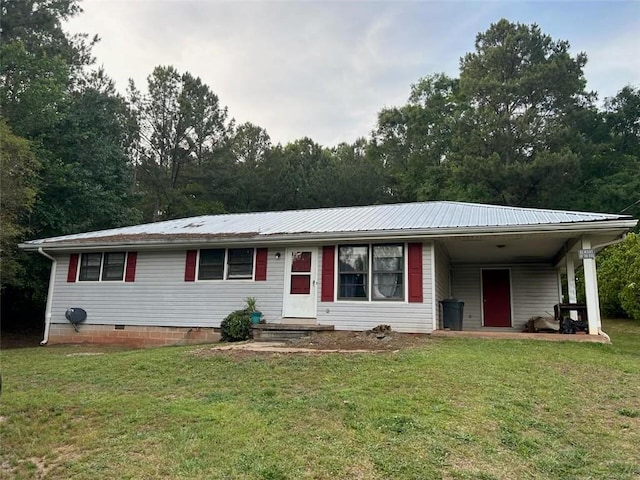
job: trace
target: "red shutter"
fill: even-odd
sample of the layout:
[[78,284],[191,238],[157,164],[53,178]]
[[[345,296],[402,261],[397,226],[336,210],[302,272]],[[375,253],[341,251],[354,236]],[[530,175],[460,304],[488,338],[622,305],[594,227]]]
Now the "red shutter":
[[137,258],[137,252],[128,252],[125,273],[125,282],[135,282],[135,277]]
[[189,250],[186,254],[185,278],[185,282],[191,282],[195,281],[196,267],[197,254],[197,250]]
[[422,303],[423,301],[422,261],[422,243],[412,243],[408,245],[408,301],[412,303]]
[[77,276],[78,262],[79,258],[79,254],[71,254],[70,257],[68,271],[67,282],[72,283],[76,281]]
[[267,270],[268,248],[258,248],[256,252],[256,260],[255,277],[255,281],[267,281]]
[[321,291],[321,301],[326,302],[334,302],[334,272],[335,246],[323,246],[322,270]]

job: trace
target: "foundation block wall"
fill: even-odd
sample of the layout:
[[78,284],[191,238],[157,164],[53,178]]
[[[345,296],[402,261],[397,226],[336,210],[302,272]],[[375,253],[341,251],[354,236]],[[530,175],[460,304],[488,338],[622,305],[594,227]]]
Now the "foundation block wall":
[[186,345],[218,342],[220,338],[220,333],[212,328],[200,327],[173,327],[139,326],[89,325],[79,325],[77,333],[71,324],[51,324],[48,344],[71,344],[84,343],[105,344],[126,345],[139,347],[150,346],[177,345]]

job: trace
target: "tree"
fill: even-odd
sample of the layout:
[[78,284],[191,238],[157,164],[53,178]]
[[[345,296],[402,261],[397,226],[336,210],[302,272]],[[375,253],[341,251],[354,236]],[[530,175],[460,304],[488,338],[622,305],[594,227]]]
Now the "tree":
[[[202,208],[216,211],[220,209],[216,187],[224,185],[216,180],[215,175],[233,162],[228,152],[229,137],[233,129],[233,121],[228,120],[228,110],[220,106],[218,98],[202,81],[188,73],[180,75],[174,67],[156,67],[148,79],[148,94],[140,95],[131,81],[129,99],[132,106],[130,112],[136,113],[140,147],[138,171],[136,177],[142,197],[142,206],[145,218],[155,221],[194,214]],[[196,210],[190,208],[189,204],[200,205]]]
[[62,22],[82,12],[77,0],[3,0],[0,9],[2,24],[0,31],[0,104],[5,118],[17,134],[29,138],[34,138],[51,128],[64,112],[66,95],[70,90],[79,88],[85,83],[90,72],[85,71],[85,67],[93,63],[91,49],[99,39],[95,36],[90,40],[86,34],[70,36],[62,29]]
[[61,57],[65,63],[73,68],[80,68],[85,65],[93,63],[91,56],[91,49],[97,40],[96,36],[88,43],[88,35],[84,34],[75,35],[70,37],[62,28],[62,22],[75,16],[82,12],[78,0],[3,0],[0,9],[0,16],[2,20],[2,28],[0,32],[0,40],[2,44],[7,45],[16,42],[23,43],[25,50],[40,58],[45,57],[51,58]]
[[2,272],[0,287],[4,288],[8,284],[20,285],[21,267],[18,257],[17,243],[22,239],[28,231],[26,218],[30,213],[34,205],[36,193],[36,178],[39,167],[39,163],[32,152],[28,141],[13,134],[4,119],[0,119],[0,268]]
[[16,133],[25,137],[36,139],[52,128],[63,115],[67,104],[67,94],[70,83],[70,74],[68,66],[61,57],[40,57],[26,49],[22,42],[18,41],[0,45],[0,104],[4,117]]
[[458,81],[443,74],[436,74],[424,78],[412,87],[408,103],[404,107],[385,109],[379,113],[377,126],[369,153],[372,160],[382,165],[389,192],[394,201],[434,200],[451,197],[450,182],[451,173],[449,167],[453,145],[456,123],[460,116],[462,106],[457,98]]
[[640,320],[640,235],[631,233],[622,243],[608,247],[598,255],[598,265],[597,269],[601,308],[604,315],[614,317],[626,316]]
[[370,154],[370,144],[365,138],[360,138],[352,144],[342,143],[329,151],[334,165],[334,177],[332,181],[335,192],[334,206],[342,206],[365,205],[384,203],[390,199],[385,188],[382,165],[378,157]]
[[81,92],[73,92],[69,97],[68,111],[55,127],[42,138],[49,151],[43,154],[47,160],[43,163],[41,184],[33,220],[37,227],[37,236],[48,236],[129,225],[142,219],[133,202],[132,168],[126,153],[128,138],[125,100],[116,95],[112,81],[98,71],[91,82]]
[[[62,28],[62,22],[81,12],[76,0],[4,0],[1,6],[2,21],[0,53],[0,105],[6,122],[16,136],[22,137],[29,142],[29,150],[37,161],[39,175],[29,182],[29,200],[24,203],[27,211],[33,203],[28,219],[24,213],[17,217],[18,228],[12,242],[22,241],[25,235],[40,237],[126,225],[139,219],[131,205],[131,171],[127,154],[130,128],[122,100],[115,92],[111,82],[103,71],[92,69],[91,49],[97,38],[90,39],[87,35],[68,36]],[[40,321],[41,317],[33,310],[33,305],[44,300],[49,262],[36,255],[16,256],[15,270],[18,275],[3,275],[3,285],[7,286],[2,293],[3,325],[13,317],[23,324],[26,317]]]
[[270,137],[265,129],[248,122],[237,127],[230,143],[234,164],[233,169],[235,173],[234,180],[236,186],[235,195],[224,203],[229,211],[249,212],[262,210],[269,202],[269,198],[272,192],[267,183],[267,163],[272,146]]
[[586,62],[585,54],[570,56],[568,41],[554,41],[537,27],[511,23],[503,19],[476,37],[475,50],[461,58],[459,80],[442,74],[427,76],[413,86],[408,103],[400,108],[384,109],[379,115],[371,152],[383,165],[386,183],[393,198],[399,201],[444,199],[520,205],[568,208],[575,199],[574,190],[579,183],[581,160],[588,148],[577,123],[593,106],[593,95],[585,91],[583,68]]
[[553,41],[550,36],[543,34],[537,25],[514,24],[502,19],[476,38],[476,51],[465,55],[460,64],[460,98],[470,107],[459,123],[457,135],[459,178],[473,198],[482,201],[497,201],[508,205],[560,206],[563,199],[562,192],[573,188],[579,169],[579,133],[572,122],[573,112],[589,103],[593,96],[586,92],[583,68],[586,63],[586,55],[581,53],[573,57],[569,54],[569,43],[565,41]]
[[309,138],[305,137],[290,143],[283,147],[279,145],[272,149],[267,159],[266,172],[265,178],[272,189],[269,209],[295,209],[334,206],[336,195],[335,186],[336,171],[329,152]]

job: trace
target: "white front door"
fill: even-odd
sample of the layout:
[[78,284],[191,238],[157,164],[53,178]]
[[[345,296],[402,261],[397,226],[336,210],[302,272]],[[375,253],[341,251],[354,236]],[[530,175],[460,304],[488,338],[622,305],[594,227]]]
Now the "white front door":
[[296,318],[316,318],[316,313],[317,287],[316,289],[317,252],[317,248],[300,248],[298,249],[287,249],[285,256],[285,278],[283,308],[283,317]]

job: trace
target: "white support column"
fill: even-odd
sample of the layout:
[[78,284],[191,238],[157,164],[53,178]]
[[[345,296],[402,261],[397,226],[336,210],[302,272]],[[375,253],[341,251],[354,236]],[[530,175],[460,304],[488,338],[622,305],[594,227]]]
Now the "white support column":
[[558,304],[563,302],[563,292],[562,273],[561,268],[557,268],[556,270],[557,276],[558,300]]
[[[574,260],[572,254],[569,252],[566,257],[566,267],[568,290],[568,303],[577,303],[576,285],[575,274],[575,269]],[[577,311],[572,310],[570,313],[570,318],[573,320],[577,320]]]
[[[589,335],[598,335],[598,329],[601,325],[597,280],[596,264],[595,259],[587,258],[582,260],[585,280],[585,289],[588,321]],[[581,246],[582,250],[591,249],[591,243],[590,239],[586,237],[582,237],[581,242]]]

